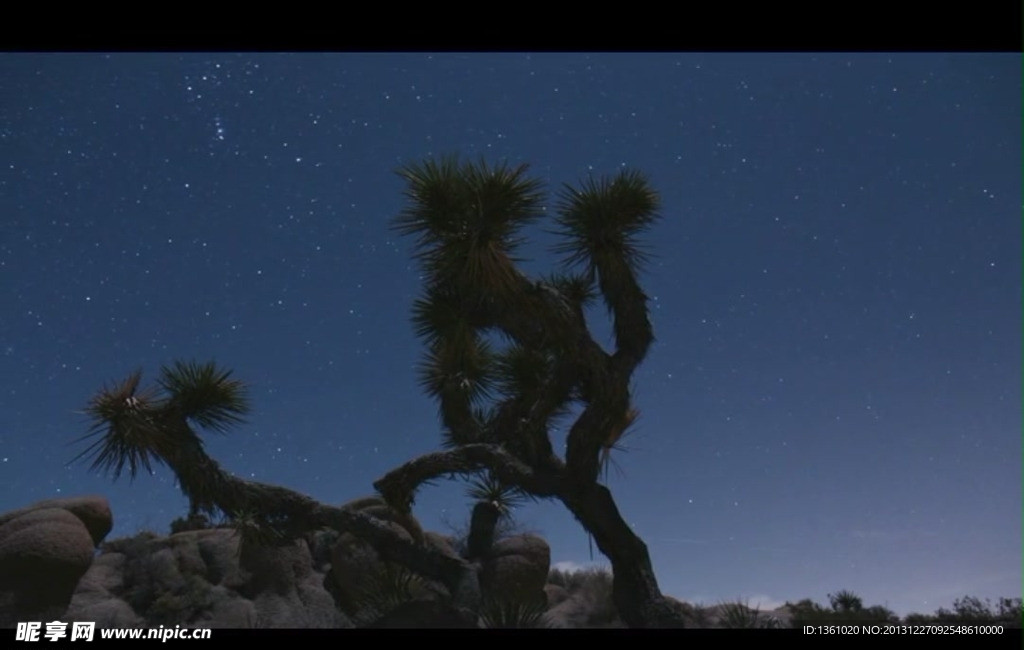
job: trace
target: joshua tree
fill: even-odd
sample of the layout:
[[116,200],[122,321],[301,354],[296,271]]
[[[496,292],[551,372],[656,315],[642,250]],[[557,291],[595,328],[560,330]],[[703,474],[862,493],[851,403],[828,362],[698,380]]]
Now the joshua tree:
[[[393,509],[409,513],[417,487],[444,475],[485,471],[497,481],[538,498],[556,498],[563,502],[610,560],[614,574],[614,600],[624,621],[631,626],[682,626],[683,618],[660,593],[645,544],[622,518],[609,490],[598,481],[603,458],[638,414],[631,404],[630,377],[654,340],[645,295],[636,279],[644,256],[636,237],[655,220],[659,198],[641,173],[624,171],[610,179],[584,181],[579,188],[565,186],[556,213],[565,271],[534,282],[515,267],[519,229],[544,215],[540,184],[526,176],[526,167],[474,165],[447,159],[406,166],[399,172],[406,182],[407,205],[395,223],[400,233],[417,236],[416,253],[425,273],[424,296],[414,304],[413,322],[428,347],[421,374],[424,389],[438,401],[446,450],[416,458],[374,484]],[[583,309],[599,293],[613,320],[615,351],[608,353],[591,337]],[[569,430],[564,460],[553,449],[548,430],[575,405],[583,410]],[[507,344],[497,349],[496,334]]]
[[124,381],[102,389],[92,398],[84,413],[94,422],[89,434],[80,439],[94,442],[75,459],[92,458],[92,468],[111,473],[116,480],[126,469],[133,480],[140,468],[151,472],[154,462],[166,464],[176,475],[180,487],[189,500],[191,513],[225,513],[243,534],[243,546],[252,540],[264,544],[287,541],[303,533],[325,527],[350,532],[370,542],[382,555],[423,575],[441,580],[449,589],[457,605],[476,609],[480,598],[475,566],[399,535],[378,518],[356,510],[325,505],[283,487],[240,479],[226,472],[207,454],[193,426],[220,433],[240,421],[249,408],[244,383],[230,379],[230,371],[220,370],[215,364],[180,363],[163,368],[158,388],[140,390],[141,371],[134,372]]

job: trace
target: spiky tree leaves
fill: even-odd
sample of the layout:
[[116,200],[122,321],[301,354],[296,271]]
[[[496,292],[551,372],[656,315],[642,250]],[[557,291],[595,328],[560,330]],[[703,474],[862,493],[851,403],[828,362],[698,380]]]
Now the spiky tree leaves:
[[513,508],[532,497],[517,486],[505,483],[490,471],[470,479],[467,493],[475,502],[471,515],[470,528],[466,546],[465,558],[472,559],[481,558],[488,554],[495,540],[498,522],[511,518]]
[[117,479],[127,467],[130,478],[134,479],[140,467],[151,473],[153,461],[162,462],[162,451],[167,449],[171,442],[167,431],[157,423],[156,416],[159,406],[159,400],[155,390],[151,389],[140,392],[141,370],[136,370],[124,381],[102,389],[92,398],[83,413],[89,417],[92,422],[88,433],[74,442],[92,440],[91,444],[71,462],[86,458],[92,458],[91,469],[110,474]]
[[416,255],[430,274],[440,282],[490,292],[500,297],[514,290],[519,276],[510,259],[521,240],[517,235],[519,229],[539,217],[542,195],[539,183],[525,176],[526,165],[515,167],[462,164],[453,156],[437,162],[431,161],[404,166],[398,173],[406,182],[407,206],[395,222],[399,232],[417,236]]
[[471,479],[467,489],[467,495],[476,501],[489,503],[503,516],[509,516],[513,509],[531,498],[530,494],[518,487],[504,482],[490,472],[485,472],[483,476],[478,476]]
[[863,600],[853,592],[849,590],[841,590],[834,594],[828,594],[828,598],[834,611],[847,613],[850,612],[860,612],[863,608]]
[[635,275],[647,256],[637,236],[655,222],[660,201],[646,177],[638,171],[624,170],[611,179],[586,179],[579,188],[564,185],[561,195],[557,220],[563,240],[554,250],[567,256],[564,261],[569,265],[582,264],[590,275],[597,274],[615,275],[623,264]]
[[653,332],[647,316],[647,297],[638,285],[637,276],[648,256],[637,236],[656,221],[660,200],[644,175],[635,171],[622,171],[612,179],[586,180],[579,189],[567,186],[563,189],[557,221],[564,242],[556,247],[568,266],[583,266],[589,280],[596,280],[613,319],[618,351],[632,366],[641,361],[653,339]]
[[141,370],[133,373],[123,382],[102,390],[92,398],[84,412],[92,421],[90,433],[75,442],[95,437],[90,446],[75,459],[93,457],[92,469],[110,473],[117,479],[126,465],[133,479],[140,467],[152,472],[151,459],[164,462],[168,455],[173,455],[175,447],[195,437],[187,427],[171,426],[190,421],[203,428],[220,432],[241,421],[248,408],[244,384],[229,379],[230,371],[219,370],[214,363],[201,364],[176,362],[173,367],[163,367],[159,386],[165,394],[153,387],[140,391]]
[[218,369],[214,362],[200,364],[195,362],[185,363],[176,361],[173,366],[161,368],[160,386],[170,395],[165,406],[179,413],[186,419],[205,429],[222,433],[232,426],[244,422],[244,416],[250,409],[245,383],[230,379],[231,371]]
[[140,392],[141,370],[132,374],[122,383],[101,390],[90,402],[85,411],[93,422],[90,432],[82,439],[92,439],[91,445],[74,459],[92,458],[92,469],[112,474],[116,480],[126,468],[133,479],[141,467],[152,473],[152,461],[166,464],[175,472],[182,490],[189,499],[192,512],[215,512],[215,494],[226,492],[219,468],[202,450],[202,441],[190,425],[221,433],[242,420],[249,407],[244,383],[230,379],[231,372],[219,369],[215,363],[178,362],[162,368],[158,386]]
[[228,523],[239,539],[239,554],[244,553],[247,547],[256,549],[271,548],[285,542],[288,538],[278,525],[270,521],[264,516],[253,510],[241,510],[228,514]]

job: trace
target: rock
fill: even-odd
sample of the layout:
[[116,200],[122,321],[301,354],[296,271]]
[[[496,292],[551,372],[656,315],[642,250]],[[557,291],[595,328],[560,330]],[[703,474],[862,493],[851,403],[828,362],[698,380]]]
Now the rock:
[[569,594],[566,589],[558,585],[550,584],[546,584],[544,587],[544,591],[547,598],[547,604],[548,608],[554,607],[569,598]]
[[314,568],[318,571],[326,572],[329,571],[331,563],[331,551],[333,547],[337,542],[339,535],[337,531],[326,529],[313,532],[306,537],[314,564]]
[[77,597],[60,619],[67,621],[88,621],[95,622],[97,628],[103,629],[112,628],[147,627],[147,622],[135,613],[129,605],[124,601],[115,597],[108,596],[88,603],[77,602]]
[[231,529],[212,529],[208,530],[183,532],[179,536],[194,542],[206,568],[206,577],[212,584],[234,589],[238,589],[247,582],[248,578],[239,564],[240,552],[240,540],[237,534]]
[[587,571],[574,577],[572,590],[566,599],[548,609],[548,617],[555,626],[573,628],[611,628],[624,627],[613,601],[611,574],[601,571]]
[[124,571],[126,564],[126,556],[120,553],[112,552],[98,556],[78,584],[63,618],[67,620],[94,621],[99,628],[125,627],[138,627],[146,625],[144,621],[132,608],[128,603],[113,594],[123,592],[125,586]]
[[517,535],[500,540],[494,544],[484,560],[481,573],[481,588],[484,596],[494,599],[517,600],[524,602],[548,602],[544,589],[550,569],[550,548],[546,541],[534,535]]
[[108,501],[103,496],[92,495],[86,496],[43,500],[26,507],[5,513],[0,515],[0,528],[9,521],[33,510],[48,508],[57,508],[66,510],[77,517],[85,526],[93,540],[94,546],[98,546],[112,528],[113,520]]
[[455,542],[451,537],[445,536],[434,532],[428,531],[424,533],[424,542],[442,552],[444,555],[455,558],[460,558],[459,554],[455,551]]
[[246,593],[274,592],[282,595],[295,590],[297,585],[308,578],[312,573],[312,560],[308,546],[304,540],[296,540],[289,544],[267,547],[259,547],[255,545],[243,544],[239,562],[240,567],[250,576],[245,589]]
[[[406,579],[405,570],[384,560],[370,544],[350,533],[341,533],[331,551],[331,577],[333,581],[333,591],[342,610],[348,614],[356,616],[373,602],[375,607],[380,605],[379,600],[393,600],[404,595],[427,597],[447,592],[442,586],[420,579]],[[388,507],[380,497],[366,497],[349,502],[341,507],[358,511],[376,518],[397,534],[411,541],[425,543],[426,537],[419,524],[412,516],[399,513]],[[432,543],[440,543],[435,538]]]
[[237,593],[228,590],[222,587],[214,587],[211,593],[211,604],[209,609],[197,622],[197,626],[214,628],[245,629],[259,627],[259,618],[255,604],[249,600],[239,597]]
[[229,628],[262,627],[304,628],[309,627],[352,627],[352,623],[339,611],[332,597],[324,588],[324,573],[315,571],[307,542],[302,538],[275,548],[240,545],[238,537],[232,529],[209,529],[180,532],[166,538],[141,534],[132,539],[114,540],[104,545],[110,551],[101,555],[80,582],[68,611],[85,620],[97,620],[100,627],[152,627],[157,625]]
[[94,538],[80,518],[65,509],[45,507],[25,509],[15,516],[5,516],[0,529],[0,590],[6,592],[0,599],[4,604],[0,609],[0,627],[11,626],[18,620],[39,620],[64,611],[68,605],[79,579],[85,574],[92,562],[95,550]]

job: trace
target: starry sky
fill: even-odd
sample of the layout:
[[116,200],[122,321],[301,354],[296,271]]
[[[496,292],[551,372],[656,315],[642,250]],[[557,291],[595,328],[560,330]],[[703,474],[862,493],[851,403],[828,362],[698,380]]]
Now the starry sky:
[[[744,600],[765,607],[845,589],[900,613],[933,611],[959,598],[1021,595],[1021,207],[1021,56],[1017,54],[381,53],[164,53],[11,53],[0,55],[0,479],[0,512],[46,498],[99,493],[111,500],[117,537],[146,528],[162,531],[188,508],[167,469],[115,482],[76,462],[89,421],[80,412],[97,390],[141,368],[145,385],[173,360],[214,360],[251,385],[253,411],[245,425],[206,439],[209,453],[236,475],[281,484],[334,504],[371,493],[374,479],[442,442],[435,404],[420,389],[416,369],[423,351],[408,318],[422,284],[407,241],[390,227],[404,203],[397,167],[444,154],[529,165],[549,190],[625,168],[643,170],[662,195],[661,219],[646,235],[653,257],[643,277],[657,340],[635,377],[638,421],[606,478],[624,515],[649,546],[662,591],[688,601]],[[518,508],[519,528],[545,536],[560,566],[601,564],[582,529],[558,502]],[[419,493],[415,512],[427,528],[447,533],[465,526],[471,508],[462,483],[444,482]],[[552,234],[533,229],[523,269],[532,274],[555,269]],[[599,342],[611,343],[603,309],[590,320]]]

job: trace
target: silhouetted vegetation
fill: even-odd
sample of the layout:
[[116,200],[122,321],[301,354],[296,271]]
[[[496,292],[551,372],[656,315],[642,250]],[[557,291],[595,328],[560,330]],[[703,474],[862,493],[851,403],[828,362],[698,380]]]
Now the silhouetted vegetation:
[[[611,178],[586,180],[578,187],[564,186],[554,212],[561,241],[554,252],[562,256],[563,271],[544,278],[530,279],[515,266],[521,228],[546,216],[540,182],[527,176],[525,164],[518,167],[465,164],[451,158],[405,166],[399,171],[406,183],[406,206],[396,221],[399,232],[416,237],[415,254],[424,272],[424,295],[413,305],[413,326],[428,347],[420,370],[424,391],[438,401],[444,441],[449,450],[419,457],[376,482],[375,487],[395,510],[409,512],[415,491],[426,482],[451,475],[484,473],[493,481],[537,498],[556,498],[568,508],[612,563],[615,600],[620,614],[632,627],[679,626],[684,621],[661,593],[645,545],[622,518],[609,490],[598,481],[608,454],[638,415],[631,403],[630,378],[654,341],[646,297],[637,280],[645,255],[638,238],[655,220],[660,199],[643,174],[626,170]],[[609,311],[615,335],[615,351],[609,354],[593,338],[584,315],[585,307],[600,295]],[[485,547],[499,515],[490,501],[480,500],[475,509],[469,544],[471,556]],[[583,411],[569,429],[564,461],[552,448],[549,429],[577,406]],[[496,347],[494,334],[502,334],[503,348]]]
[[208,529],[215,526],[207,515],[200,513],[191,513],[185,517],[174,519],[170,525],[171,534],[174,534],[187,531],[202,530]]
[[794,626],[829,624],[835,623],[844,624],[881,624],[898,622],[899,618],[892,611],[880,606],[864,607],[861,599],[850,591],[844,590],[829,595],[830,607],[824,607],[807,599],[802,600],[794,604],[786,603],[792,614],[792,621]]
[[1020,598],[999,598],[994,605],[990,599],[983,601],[977,597],[965,596],[954,601],[953,609],[940,608],[934,615],[913,614],[906,616],[906,622],[922,624],[929,623],[956,624],[999,624],[1009,628],[1021,628],[1024,620],[1024,601]]
[[547,628],[552,627],[546,616],[547,607],[542,603],[500,599],[489,599],[484,601],[480,615],[483,626],[487,628]]
[[[92,442],[78,457],[92,459],[92,467],[117,477],[164,464],[174,471],[191,513],[171,524],[173,533],[210,527],[210,517],[221,516],[241,535],[240,553],[281,546],[325,528],[363,539],[397,570],[364,596],[385,608],[410,597],[423,577],[441,581],[458,608],[482,611],[493,625],[541,623],[535,607],[493,600],[481,602],[478,558],[486,555],[515,501],[525,497],[561,500],[610,561],[614,573],[551,574],[590,608],[585,625],[609,625],[620,619],[632,627],[684,626],[694,618],[660,592],[646,545],[623,519],[609,490],[598,481],[610,453],[637,417],[630,390],[631,377],[654,341],[646,297],[637,280],[645,257],[638,238],[656,219],[659,197],[642,174],[629,171],[563,188],[554,210],[563,269],[546,277],[532,280],[515,266],[520,229],[546,215],[539,181],[526,176],[526,167],[462,164],[452,158],[403,167],[407,204],[395,224],[403,234],[417,236],[414,255],[424,268],[424,295],[412,306],[414,327],[427,346],[419,377],[427,394],[438,401],[445,450],[415,458],[373,484],[385,503],[366,511],[323,504],[287,488],[233,477],[206,453],[199,431],[218,434],[241,422],[249,407],[246,386],[214,363],[179,362],[162,368],[155,387],[140,389],[141,371],[97,393],[85,408],[94,425],[84,439]],[[411,515],[414,493],[426,482],[451,476],[471,477],[474,505],[463,557],[455,557],[425,543]],[[896,617],[884,607],[865,608],[852,592],[838,592],[826,608],[807,600],[789,606],[795,624],[829,622],[887,622]],[[185,583],[168,594],[156,594],[143,587],[129,595],[136,611],[168,623],[188,608],[204,606],[206,593]],[[964,598],[949,612],[939,610],[938,620],[1020,622],[1020,600],[1003,599],[995,606]],[[608,353],[592,336],[583,312],[599,296],[611,317],[615,349]],[[576,410],[582,411],[570,427],[563,459],[553,449],[549,431]],[[747,627],[762,621],[739,603],[722,617],[726,624]],[[145,549],[146,538],[107,543],[106,549],[134,555]]]

